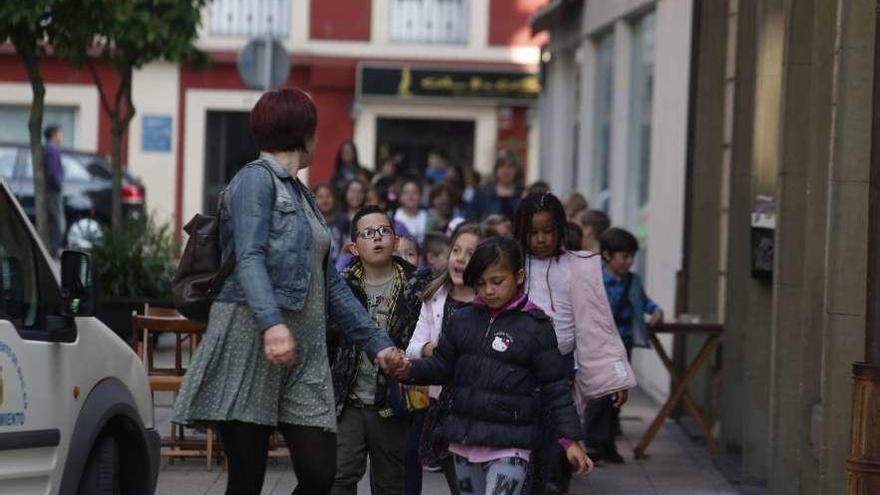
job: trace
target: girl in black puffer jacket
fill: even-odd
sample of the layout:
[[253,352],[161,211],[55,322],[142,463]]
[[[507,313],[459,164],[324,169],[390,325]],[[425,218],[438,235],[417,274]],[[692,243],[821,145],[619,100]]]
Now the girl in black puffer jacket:
[[464,274],[465,283],[477,289],[477,297],[473,303],[458,310],[440,338],[438,346],[431,357],[412,361],[411,366],[398,371],[398,378],[420,384],[454,385],[451,411],[445,425],[462,493],[477,495],[501,493],[511,495],[520,493],[531,453],[539,444],[538,427],[542,407],[550,410],[563,437],[559,439],[576,471],[582,473],[592,470],[592,463],[576,441],[581,438],[581,430],[569,388],[564,360],[559,352],[552,321],[519,290],[524,280],[521,249],[514,241],[503,238],[491,238],[482,242],[473,254]]

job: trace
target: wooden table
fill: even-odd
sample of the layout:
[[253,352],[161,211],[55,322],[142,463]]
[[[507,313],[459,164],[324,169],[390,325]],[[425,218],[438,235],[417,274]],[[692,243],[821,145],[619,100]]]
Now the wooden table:
[[[650,334],[650,338],[658,355],[671,376],[673,390],[668,399],[644,434],[635,450],[635,458],[644,458],[646,450],[669,416],[671,412],[679,401],[683,402],[685,409],[693,416],[701,431],[706,441],[709,452],[714,457],[718,450],[718,444],[710,428],[696,404],[688,392],[688,387],[708,358],[719,344],[723,329],[723,325],[718,323],[667,323],[653,329]],[[707,337],[694,360],[689,364],[682,377],[678,375],[673,363],[657,336],[664,333],[678,335],[702,335]]]

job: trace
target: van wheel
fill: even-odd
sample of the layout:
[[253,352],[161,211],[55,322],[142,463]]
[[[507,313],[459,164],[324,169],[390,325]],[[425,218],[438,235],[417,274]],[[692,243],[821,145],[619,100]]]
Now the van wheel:
[[90,454],[82,477],[79,484],[78,495],[116,495],[120,493],[119,486],[119,454],[117,441],[112,436],[105,436],[98,439]]

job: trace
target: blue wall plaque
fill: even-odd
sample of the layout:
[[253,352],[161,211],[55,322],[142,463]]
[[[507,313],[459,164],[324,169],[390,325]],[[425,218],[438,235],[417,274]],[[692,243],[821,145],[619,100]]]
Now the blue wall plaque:
[[162,151],[166,152],[171,151],[172,133],[172,118],[169,116],[153,115],[145,115],[142,120],[142,151]]

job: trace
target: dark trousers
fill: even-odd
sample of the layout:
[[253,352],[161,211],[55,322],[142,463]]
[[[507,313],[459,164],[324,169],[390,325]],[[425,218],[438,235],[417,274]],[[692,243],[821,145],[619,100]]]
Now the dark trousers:
[[[270,437],[274,428],[267,426],[235,421],[220,422],[217,427],[226,455],[228,466],[228,477],[226,495],[257,495],[261,493],[265,475]],[[289,448],[294,470],[298,483],[292,495],[329,495],[334,480],[336,464],[336,435],[321,428],[282,424],[278,424],[278,429],[284,438]]]
[[49,233],[49,249],[50,255],[54,258],[58,258],[64,246],[64,238],[66,227],[66,221],[64,211],[62,191],[52,191],[46,190],[46,203]]
[[619,409],[613,406],[613,401],[611,396],[605,396],[590,401],[587,405],[584,417],[584,427],[586,442],[587,446],[600,451],[613,447],[615,439],[615,419],[619,417]]
[[[550,493],[566,493],[570,484],[572,475],[571,468],[564,450],[558,442],[560,436],[557,432],[542,439],[541,449],[542,451],[542,458],[546,460],[546,469],[545,492]],[[574,361],[573,353],[563,356],[566,368],[570,373],[568,377],[573,388],[573,381],[575,376]]]
[[406,495],[420,495],[421,493],[423,478],[423,473],[421,461],[419,455],[419,446],[421,438],[421,432],[423,428],[426,414],[426,410],[420,410],[413,413],[411,426],[408,433],[406,449],[404,491]]
[[[608,395],[590,401],[587,405],[584,417],[584,431],[587,446],[601,451],[615,448],[615,437],[620,428],[620,408],[614,407],[612,395]],[[623,339],[627,354],[630,361],[633,347],[631,339]]]
[[[427,415],[427,408],[414,413],[407,440],[405,468],[406,472],[404,486],[406,495],[422,495],[423,467],[419,452],[424,422]],[[453,458],[449,456],[443,459],[440,464],[451,495],[459,495],[458,485]]]
[[331,494],[336,495],[356,495],[358,483],[366,472],[368,455],[369,459],[371,490],[376,495],[403,495],[405,468],[405,450],[410,418],[382,418],[374,407],[369,406],[361,407],[347,405],[338,419],[336,476]]

